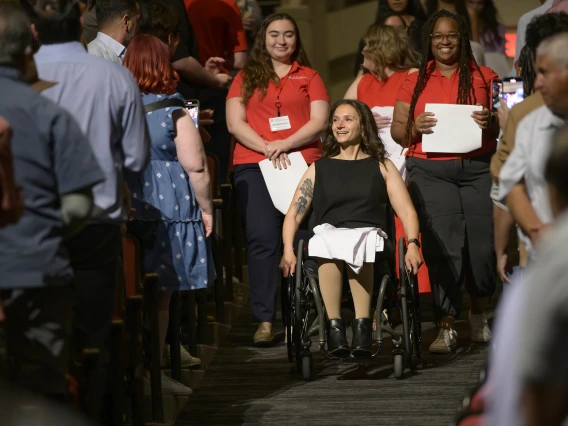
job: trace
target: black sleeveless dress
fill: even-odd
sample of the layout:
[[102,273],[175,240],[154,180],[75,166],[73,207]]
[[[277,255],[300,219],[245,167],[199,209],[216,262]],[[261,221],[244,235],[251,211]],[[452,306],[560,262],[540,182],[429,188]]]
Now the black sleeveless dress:
[[388,196],[386,184],[380,169],[380,165],[371,157],[358,160],[344,160],[329,158],[323,158],[315,162],[315,181],[313,199],[314,226],[327,223],[337,228],[349,228],[376,227],[385,230],[387,225],[387,218]]

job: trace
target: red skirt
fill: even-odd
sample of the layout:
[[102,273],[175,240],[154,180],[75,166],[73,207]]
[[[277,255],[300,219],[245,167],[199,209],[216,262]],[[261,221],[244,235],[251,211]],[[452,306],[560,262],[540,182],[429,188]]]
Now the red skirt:
[[[423,263],[419,270],[418,275],[419,293],[431,293],[431,288],[429,280],[427,265]],[[398,254],[398,241],[400,237],[406,237],[403,226],[401,221],[395,213],[395,226],[396,232],[395,247],[396,251],[394,252]],[[398,279],[399,277],[399,259],[397,254],[396,257],[396,273]],[[422,242],[420,234],[419,241]],[[422,249],[420,249],[420,253],[422,254]]]

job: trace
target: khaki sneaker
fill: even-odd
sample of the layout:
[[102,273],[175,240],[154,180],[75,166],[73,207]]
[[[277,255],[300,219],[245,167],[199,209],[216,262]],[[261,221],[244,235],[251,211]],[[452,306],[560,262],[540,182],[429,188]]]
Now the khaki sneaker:
[[486,313],[474,315],[470,310],[469,315],[469,320],[471,328],[471,341],[478,343],[485,343],[490,341],[492,337],[492,333],[489,327]]
[[[201,366],[201,359],[194,357],[187,351],[183,345],[180,345],[181,365],[182,368],[196,368]],[[171,366],[171,354],[170,345],[165,345],[161,364],[162,368],[167,368]]]
[[[166,395],[183,396],[188,396],[192,394],[192,389],[186,386],[181,383],[174,380],[162,373],[161,378],[162,393]],[[144,389],[145,395],[151,395],[151,381],[147,377],[143,377]]]
[[435,341],[431,344],[429,348],[429,352],[435,354],[444,354],[449,353],[456,348],[457,344],[457,332],[450,328],[440,328],[439,331],[438,336]]
[[268,346],[272,344],[274,339],[274,334],[272,324],[273,323],[267,322],[260,323],[256,332],[254,335],[253,341],[256,346]]

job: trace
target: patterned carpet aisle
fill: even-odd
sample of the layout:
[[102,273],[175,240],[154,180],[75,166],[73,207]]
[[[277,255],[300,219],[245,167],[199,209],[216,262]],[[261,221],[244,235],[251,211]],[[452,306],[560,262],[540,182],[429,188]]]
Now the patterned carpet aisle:
[[[371,365],[359,367],[350,363],[340,364],[324,360],[319,353],[314,354],[314,367],[317,375],[314,381],[305,383],[288,362],[283,342],[270,349],[259,349],[252,346],[252,336],[255,330],[250,311],[245,311],[240,316],[199,386],[175,425],[318,425],[445,426],[450,424],[466,392],[476,384],[479,372],[486,362],[488,347],[484,345],[474,345],[469,342],[468,324],[464,321],[457,322],[459,348],[456,353],[443,356],[433,356],[425,352],[426,367],[400,381],[393,378],[391,347],[387,342],[378,360]],[[423,323],[423,347],[425,351],[436,336],[432,323]],[[317,350],[314,342],[312,352]]]

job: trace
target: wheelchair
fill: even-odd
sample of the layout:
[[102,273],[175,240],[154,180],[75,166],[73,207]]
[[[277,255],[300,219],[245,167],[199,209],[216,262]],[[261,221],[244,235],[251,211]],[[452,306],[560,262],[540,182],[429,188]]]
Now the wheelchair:
[[[394,377],[401,380],[407,367],[414,372],[421,360],[421,331],[420,306],[418,284],[416,276],[407,274],[404,261],[407,247],[404,238],[400,238],[398,246],[399,270],[399,280],[395,276],[395,251],[393,241],[385,239],[385,246],[383,252],[378,252],[375,264],[375,283],[373,287],[372,307],[375,311],[376,329],[373,333],[373,353],[371,358],[375,358],[381,352],[383,344],[383,331],[392,336],[392,348]],[[319,287],[317,259],[308,257],[307,244],[304,240],[299,240],[296,253],[297,261],[295,275],[283,281],[281,289],[282,317],[285,326],[287,353],[289,362],[296,365],[297,372],[301,374],[305,380],[311,380],[313,376],[313,360],[311,351],[312,337],[318,336],[319,348],[325,359],[336,359],[326,352],[326,314]],[[399,310],[402,327],[402,334],[395,330],[391,321],[392,313]],[[342,301],[342,309],[349,305],[349,297],[344,273],[344,287]],[[389,235],[394,235],[394,215],[391,210],[391,222],[387,228],[391,228]],[[355,358],[351,356],[343,361],[366,362],[369,358]]]

